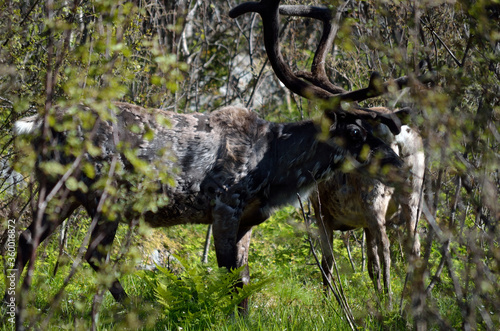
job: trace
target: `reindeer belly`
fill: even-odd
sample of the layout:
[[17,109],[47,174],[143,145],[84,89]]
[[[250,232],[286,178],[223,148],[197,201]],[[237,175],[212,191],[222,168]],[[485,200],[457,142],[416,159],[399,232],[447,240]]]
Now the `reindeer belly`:
[[202,198],[195,194],[192,195],[174,196],[170,198],[170,202],[166,206],[159,208],[157,212],[148,212],[145,216],[145,220],[151,227],[166,227],[181,224],[211,224],[212,221],[210,200]]
[[[322,214],[326,215],[334,230],[346,230],[369,227],[374,224],[385,223],[385,219],[377,219],[378,215],[385,215],[389,201],[392,195],[393,189],[384,185],[378,181],[361,176],[351,174],[347,175],[338,175],[327,181],[322,183],[318,187]],[[313,204],[317,204],[317,197],[313,195]]]

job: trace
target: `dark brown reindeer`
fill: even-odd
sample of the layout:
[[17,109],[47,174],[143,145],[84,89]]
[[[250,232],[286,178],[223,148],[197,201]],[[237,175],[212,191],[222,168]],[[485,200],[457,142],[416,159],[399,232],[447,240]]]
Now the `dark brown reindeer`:
[[[32,257],[39,243],[46,238],[79,206],[84,207],[95,223],[85,258],[97,272],[107,258],[119,221],[106,219],[106,214],[102,212],[102,202],[106,199],[105,192],[94,188],[95,183],[104,178],[118,186],[128,187],[125,179],[109,175],[117,167],[133,170],[133,165],[120,146],[125,144],[141,159],[151,164],[160,162],[172,169],[175,186],[158,183],[160,192],[169,198],[168,203],[157,210],[143,213],[145,221],[153,227],[160,227],[191,223],[213,224],[213,234],[218,265],[229,269],[246,266],[252,227],[265,221],[275,209],[295,202],[297,192],[304,197],[315,188],[316,183],[329,177],[349,161],[360,172],[401,166],[401,160],[390,147],[372,134],[369,121],[385,123],[395,135],[400,132],[400,124],[396,116],[361,108],[354,103],[347,111],[339,107],[340,102],[358,101],[382,94],[385,86],[372,77],[368,88],[338,94],[338,88],[322,80],[325,76],[317,74],[309,78],[314,84],[302,80],[289,69],[282,58],[278,41],[279,1],[265,1],[258,3],[242,4],[230,12],[232,18],[249,11],[257,11],[263,18],[266,50],[273,68],[280,80],[292,91],[306,98],[323,100],[328,106],[324,111],[323,121],[330,121],[326,139],[319,139],[322,130],[319,122],[309,120],[297,123],[273,123],[261,119],[253,112],[243,108],[226,107],[209,114],[178,114],[157,109],[150,110],[134,105],[117,102],[108,107],[112,120],[97,119],[94,127],[89,129],[80,124],[77,130],[59,132],[49,127],[47,122],[37,116],[16,122],[16,132],[41,137],[51,137],[48,142],[35,139],[35,145],[38,155],[36,173],[45,197],[66,196],[67,204],[58,210],[57,218],[40,208],[32,224],[21,234],[16,262],[17,278]],[[85,152],[77,156],[68,155],[59,147],[67,142],[69,135],[76,135],[80,140],[90,136],[92,144],[101,152],[97,155]],[[44,172],[42,165],[47,161],[53,161],[68,165],[69,170],[62,176],[53,176]],[[109,290],[117,301],[122,301],[128,297],[119,281],[115,280]],[[63,183],[72,177],[87,184],[88,191],[77,189],[69,192]],[[330,36],[329,19],[325,19],[325,33],[317,52],[321,56]],[[306,16],[318,8],[299,6],[284,8],[293,9],[295,15]],[[95,176],[89,178],[79,167],[84,162],[93,165]],[[121,221],[139,218],[139,214],[129,209]],[[249,283],[249,271],[247,266],[241,274],[242,284]],[[168,128],[157,121],[158,116],[166,117],[171,124]],[[77,111],[95,113],[91,106],[82,106]],[[159,158],[165,149],[172,153],[170,158]],[[56,116],[63,116],[67,109],[59,109]],[[146,138],[146,133],[152,131],[155,136]],[[23,288],[30,288],[25,278]],[[246,308],[246,300],[240,306]],[[322,8],[321,13],[330,12]]]
[[381,278],[381,272],[383,271],[384,290],[388,297],[388,304],[391,305],[390,270],[390,244],[386,231],[386,227],[393,224],[404,224],[406,228],[405,251],[410,260],[420,254],[420,244],[419,239],[416,235],[416,228],[421,212],[421,197],[425,167],[425,159],[422,140],[419,134],[408,126],[402,126],[401,133],[394,136],[382,123],[375,127],[379,137],[383,136],[386,143],[391,144],[396,153],[402,158],[406,175],[403,184],[399,183],[394,187],[388,186],[376,179],[354,173],[337,173],[329,179],[318,184],[317,191],[310,194],[310,200],[315,213],[318,224],[322,254],[323,281],[326,289],[332,277],[333,267],[333,230],[346,231],[359,228],[364,228],[367,243],[368,271],[376,290],[382,293]]

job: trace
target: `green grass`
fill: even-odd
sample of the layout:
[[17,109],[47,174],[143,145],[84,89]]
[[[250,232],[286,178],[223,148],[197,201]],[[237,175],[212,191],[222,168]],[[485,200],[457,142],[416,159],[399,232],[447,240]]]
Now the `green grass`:
[[[189,225],[144,232],[139,237],[140,242],[119,268],[121,281],[134,303],[132,307],[125,308],[114,300],[106,290],[99,311],[97,326],[99,330],[133,329],[156,330],[291,330],[348,330],[349,326],[333,296],[325,297],[319,271],[310,250],[306,235],[294,208],[287,208],[254,230],[249,262],[253,285],[263,281],[263,287],[251,290],[249,316],[241,316],[220,308],[221,304],[209,296],[220,291],[213,279],[216,268],[215,254],[212,246],[208,265],[202,266],[200,262],[206,230],[206,226]],[[31,292],[25,295],[28,301],[28,322],[37,328],[47,323],[49,330],[60,329],[89,329],[92,323],[92,301],[98,288],[104,288],[112,279],[112,272],[98,276],[84,261],[65,290],[62,299],[53,309],[50,304],[62,285],[87,227],[80,223],[72,233],[67,250],[69,254],[55,277],[53,272],[58,250],[58,236],[54,235],[40,249]],[[387,309],[374,289],[367,272],[361,270],[361,247],[353,241],[351,246],[356,272],[352,269],[342,240],[336,239],[334,245],[343,288],[357,325],[361,329],[382,330],[398,330],[411,328],[412,320],[405,314],[399,315],[399,302],[405,275],[404,261],[399,257],[397,246],[393,245],[394,255],[392,273],[393,309]],[[168,264],[174,273],[170,276],[137,270],[135,266],[143,255],[159,246],[177,255],[183,263],[172,261]],[[181,307],[174,312],[167,309],[156,289],[160,283],[171,292],[167,295],[186,295],[189,285],[195,284],[197,296],[206,298],[200,301],[204,307],[187,307],[187,301],[178,301],[186,306],[186,311]],[[451,320],[450,325],[460,328],[460,312],[446,284],[439,284],[433,299],[438,310]],[[124,226],[118,236],[117,246],[123,245],[126,230]],[[10,330],[10,324],[4,324],[0,330]],[[0,290],[4,292],[4,279],[0,283]],[[408,307],[409,303],[405,297],[404,306]]]

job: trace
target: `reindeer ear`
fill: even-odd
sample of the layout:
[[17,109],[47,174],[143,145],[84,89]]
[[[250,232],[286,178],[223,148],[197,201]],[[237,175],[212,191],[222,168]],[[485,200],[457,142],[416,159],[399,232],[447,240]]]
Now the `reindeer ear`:
[[329,130],[331,131],[336,129],[337,125],[337,116],[338,116],[335,112],[329,111],[327,111],[324,113],[326,117],[327,117],[330,122],[330,126]]
[[399,119],[403,125],[408,124],[411,122],[412,113],[415,113],[415,110],[409,107],[405,107],[394,111],[394,113]]
[[381,123],[386,125],[394,135],[399,134],[401,130],[401,122],[399,118],[392,112],[382,112],[381,109],[369,109],[368,111],[364,110],[365,111],[360,111],[356,113],[357,117],[362,119],[362,120],[370,123],[374,126],[376,126],[376,122]]
[[376,117],[380,122],[386,125],[391,131],[395,136],[401,132],[401,122],[399,118],[394,114],[380,114]]

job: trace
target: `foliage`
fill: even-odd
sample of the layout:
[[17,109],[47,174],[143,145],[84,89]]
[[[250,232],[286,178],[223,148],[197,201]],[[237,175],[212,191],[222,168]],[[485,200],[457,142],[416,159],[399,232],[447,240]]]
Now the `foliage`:
[[[382,307],[362,266],[361,236],[350,234],[352,257],[357,271],[353,271],[339,234],[334,244],[343,285],[358,325],[371,329],[431,328],[498,329],[500,322],[499,276],[500,272],[499,176],[500,56],[499,3],[493,0],[412,2],[349,1],[342,15],[334,49],[325,66],[332,81],[350,91],[366,86],[370,71],[378,71],[386,78],[415,74],[422,59],[438,75],[432,87],[413,86],[407,91],[394,91],[387,96],[366,101],[362,106],[410,106],[416,110],[411,125],[418,128],[426,143],[427,166],[423,216],[419,228],[423,245],[421,259],[411,266],[400,252],[396,234],[392,234],[393,292],[403,298],[401,310]],[[265,60],[260,20],[249,14],[232,21],[226,14],[235,1],[63,1],[4,1],[0,5],[0,244],[5,250],[8,220],[15,220],[17,235],[33,217],[39,198],[31,177],[35,160],[29,143],[13,140],[11,129],[16,119],[36,113],[46,116],[56,131],[70,130],[71,136],[62,152],[73,161],[85,151],[100,153],[72,130],[81,122],[88,138],[97,117],[107,119],[106,109],[112,99],[181,112],[210,111],[226,104],[242,104],[255,109],[264,118],[280,121],[294,121],[320,115],[314,104],[298,98],[279,85]],[[86,264],[79,264],[85,250],[83,243],[91,221],[81,212],[63,227],[67,230],[51,237],[40,247],[30,295],[26,295],[29,325],[91,328],[95,293],[103,290],[114,274],[121,277],[132,297],[147,294],[139,308],[123,312],[107,293],[100,309],[100,329],[144,326],[154,328],[172,324],[162,305],[158,306],[151,285],[134,273],[141,257],[156,249],[189,259],[200,259],[205,227],[191,226],[152,232],[144,227],[123,227],[119,232],[112,260],[106,268],[107,275],[96,276]],[[213,329],[316,329],[318,323],[326,329],[348,328],[337,314],[335,304],[322,299],[319,274],[304,235],[305,231],[294,208],[290,207],[278,212],[273,219],[255,228],[250,255],[250,267],[253,278],[276,279],[262,291],[252,295],[253,309],[247,319],[234,316],[233,320],[220,318],[223,308],[216,308],[213,316],[202,306],[192,306],[193,319],[183,320],[186,326],[209,320]],[[171,169],[145,164],[126,146],[120,146],[136,170],[133,174],[117,168],[112,171],[137,185],[132,195],[124,187],[103,181],[97,184],[110,195],[103,207],[108,218],[120,217],[125,205],[140,210],[154,210],[166,202],[155,193],[159,184],[152,170],[162,168],[161,183],[169,184]],[[283,55],[295,71],[309,67],[321,30],[320,23],[309,19],[285,18],[281,34]],[[165,272],[156,276],[174,286],[168,295],[202,287],[201,279],[213,282],[200,290],[206,295],[228,281],[214,282],[220,273],[203,274],[205,269],[183,265],[193,273],[179,280]],[[47,176],[65,173],[74,165],[90,177],[95,175],[86,162],[68,164],[44,163]],[[56,213],[65,202],[63,194],[55,195],[46,208]],[[86,190],[86,182],[66,181],[62,190]],[[53,115],[55,107],[68,107],[71,111],[62,120]],[[315,1],[311,4],[324,4],[337,11],[339,0]],[[415,270],[415,277],[404,284],[407,268]],[[98,115],[81,110],[80,104],[91,105]],[[292,0],[286,3],[303,5],[305,1]],[[55,277],[52,273],[59,260],[59,270]],[[128,249],[133,242],[140,252]],[[2,265],[8,256],[2,250]],[[62,298],[53,299],[62,288]],[[152,138],[146,129],[144,139]]]
[[154,291],[158,302],[163,308],[165,313],[164,317],[171,327],[187,329],[203,329],[208,328],[217,321],[237,312],[237,305],[242,299],[246,298],[262,289],[271,279],[265,279],[244,286],[236,291],[234,287],[239,281],[240,273],[244,267],[229,271],[224,268],[208,269],[202,266],[184,261],[180,264],[185,268],[183,272],[177,275],[165,268],[158,266],[158,272],[154,274],[145,273],[143,277]]

